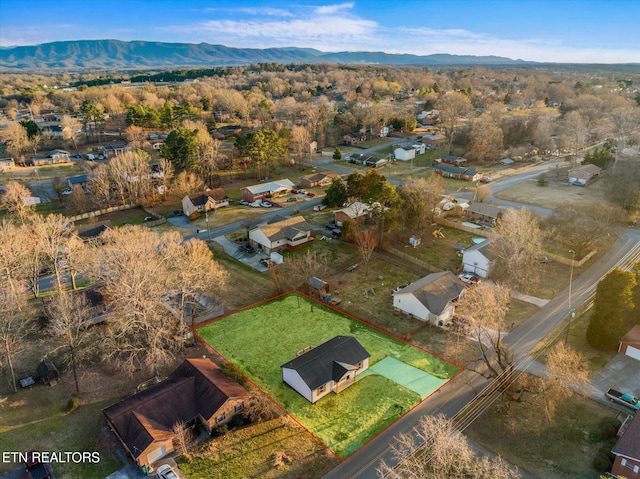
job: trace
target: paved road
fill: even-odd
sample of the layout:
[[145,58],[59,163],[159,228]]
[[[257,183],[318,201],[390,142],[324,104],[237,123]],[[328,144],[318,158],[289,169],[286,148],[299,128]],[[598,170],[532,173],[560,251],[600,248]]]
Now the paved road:
[[[325,475],[323,479],[377,479],[376,467],[381,459],[393,463],[389,445],[400,432],[410,431],[424,414],[443,414],[450,418],[456,417],[460,424],[466,425],[488,405],[488,401],[480,393],[491,384],[474,372],[465,370],[422,403],[382,433],[354,455]],[[515,357],[522,361],[521,365],[526,367],[530,350],[566,320],[569,314],[567,288],[541,308],[525,322],[508,334],[505,339]],[[576,308],[592,300],[597,283],[609,270],[616,266],[628,268],[635,262],[640,261],[640,231],[628,229],[623,231],[613,248],[572,283],[572,306]]]

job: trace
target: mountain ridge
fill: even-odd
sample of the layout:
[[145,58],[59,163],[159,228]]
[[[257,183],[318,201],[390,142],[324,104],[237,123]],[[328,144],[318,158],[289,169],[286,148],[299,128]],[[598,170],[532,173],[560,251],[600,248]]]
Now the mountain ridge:
[[324,52],[310,48],[287,47],[281,48],[238,48],[206,43],[187,43],[144,41],[126,41],[108,39],[104,40],[86,40],[60,41],[35,45],[11,47],[0,49],[0,68],[7,70],[53,70],[138,69],[215,66],[238,66],[256,63],[314,63],[377,64],[403,66],[460,66],[483,65],[489,66],[532,65],[537,63],[494,56],[453,55],[447,54],[421,55],[388,53],[384,52]]

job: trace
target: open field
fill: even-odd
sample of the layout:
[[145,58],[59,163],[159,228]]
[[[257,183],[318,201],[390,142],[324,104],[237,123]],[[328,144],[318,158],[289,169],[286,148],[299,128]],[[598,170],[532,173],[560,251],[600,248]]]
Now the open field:
[[[189,478],[226,479],[241,479],[249,477],[268,479],[295,479],[303,477],[307,479],[320,478],[339,463],[338,459],[327,451],[321,444],[306,431],[286,418],[280,418],[246,428],[229,431],[226,435],[202,446],[194,451],[195,457],[189,462],[182,457],[178,462],[181,469]],[[279,467],[274,465],[275,452],[283,452],[291,462]]]
[[128,210],[116,211],[84,220],[80,220],[75,223],[80,224],[88,224],[106,221],[111,221],[112,226],[122,226],[128,224],[136,225],[145,223],[144,218],[150,215],[141,208],[133,208]]
[[419,395],[382,376],[369,375],[337,395],[331,394],[315,404],[310,403],[282,381],[280,365],[295,357],[297,352],[311,345],[317,345],[337,335],[354,335],[371,355],[370,366],[387,357],[392,357],[444,381],[459,372],[457,367],[438,358],[297,293],[292,293],[224,317],[197,329],[198,334],[210,345],[266,392],[284,409],[339,456],[345,458],[422,400]]
[[495,405],[486,410],[466,431],[470,438],[518,466],[541,478],[554,479],[597,479],[601,476],[591,467],[592,459],[599,448],[605,446],[603,442],[589,443],[588,435],[590,431],[597,430],[600,419],[617,416],[615,410],[584,397],[574,395],[569,398],[560,398],[556,415],[549,424],[531,399],[513,403],[509,414],[500,413]]
[[538,186],[537,180],[533,179],[519,184],[511,188],[505,190],[495,195],[497,197],[501,199],[539,206],[551,209],[555,209],[568,203],[581,203],[605,200],[610,179],[602,178],[585,187],[573,186],[555,183],[550,174],[547,186]]

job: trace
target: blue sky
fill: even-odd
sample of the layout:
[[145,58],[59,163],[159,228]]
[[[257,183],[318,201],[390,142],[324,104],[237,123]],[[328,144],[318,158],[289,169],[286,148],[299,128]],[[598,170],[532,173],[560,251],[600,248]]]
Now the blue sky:
[[562,62],[640,62],[640,0],[387,0],[319,1],[305,0],[279,1],[177,0],[0,0],[0,46],[27,45],[63,40],[108,39],[222,44],[227,46],[258,48],[292,46],[315,48],[324,51],[379,51],[425,55],[436,53],[495,55],[524,60]]

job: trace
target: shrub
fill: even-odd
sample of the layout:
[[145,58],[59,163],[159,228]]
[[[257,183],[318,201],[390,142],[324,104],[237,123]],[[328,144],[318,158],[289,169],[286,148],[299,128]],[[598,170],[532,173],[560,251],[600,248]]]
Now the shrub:
[[66,408],[68,412],[72,412],[73,411],[79,407],[79,400],[77,397],[73,397],[68,400],[67,406]]
[[593,466],[597,471],[601,472],[605,472],[609,470],[612,465],[612,463],[608,456],[598,452],[594,457],[593,462]]
[[223,436],[228,432],[228,428],[227,424],[223,424],[212,429],[212,431],[211,435],[216,437]]
[[276,451],[274,454],[273,461],[273,465],[275,468],[279,468],[284,467],[290,463],[291,463],[291,459],[286,455],[284,451]]
[[607,424],[609,424],[615,427],[616,431],[617,432],[620,428],[622,424],[622,423],[618,418],[612,417],[605,417],[607,418],[603,418],[600,422],[600,425]]
[[602,454],[608,457],[611,462],[613,462],[615,460],[615,456],[612,452],[610,448],[606,447],[601,447],[600,449],[599,447],[597,454]]
[[617,431],[616,427],[611,424],[604,423],[606,424],[600,424],[599,428],[601,435],[603,439],[608,439],[616,436]]
[[599,430],[591,430],[588,435],[589,441],[593,443],[594,443],[598,442],[602,440],[602,436]]

